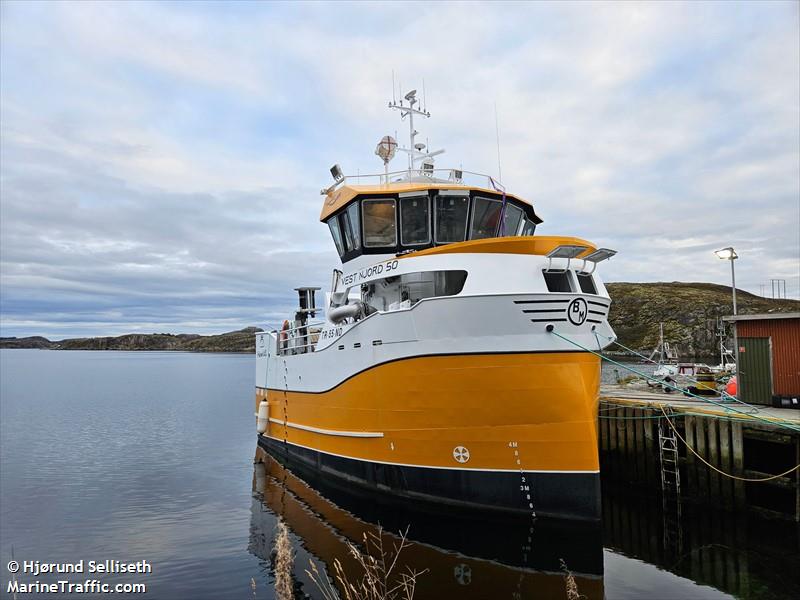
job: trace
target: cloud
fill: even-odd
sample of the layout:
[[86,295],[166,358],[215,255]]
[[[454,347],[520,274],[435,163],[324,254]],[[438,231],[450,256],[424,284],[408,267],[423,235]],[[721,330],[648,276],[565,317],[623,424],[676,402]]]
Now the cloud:
[[387,110],[392,70],[405,89],[423,86],[433,118],[417,125],[425,140],[448,151],[438,165],[462,164],[469,170],[497,172],[494,107],[498,107],[503,181],[515,192],[532,200],[545,221],[538,231],[581,236],[621,251],[602,271],[608,281],[698,280],[728,283],[728,266],[715,258],[712,250],[731,244],[738,249],[737,284],[756,293],[769,278],[786,278],[789,296],[800,296],[800,47],[796,3],[738,3],[735,11],[716,3],[510,4],[437,3],[408,8],[391,4],[301,4],[61,3],[54,5],[5,2],[0,23],[0,299],[3,335],[91,335],[144,331],[221,331],[244,325],[279,323],[294,306],[294,286],[326,284],[337,261],[326,228],[317,221],[328,165],[338,162],[350,173],[381,170],[371,150],[379,136],[405,127]]

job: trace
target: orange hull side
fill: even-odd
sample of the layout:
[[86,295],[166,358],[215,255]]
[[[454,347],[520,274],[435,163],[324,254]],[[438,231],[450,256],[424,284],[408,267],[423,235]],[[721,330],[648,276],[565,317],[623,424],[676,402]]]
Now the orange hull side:
[[[411,358],[378,365],[356,375],[329,391],[318,393],[257,389],[256,404],[267,398],[271,420],[267,436],[330,454],[369,461],[428,467],[510,471],[597,472],[599,468],[597,445],[597,407],[600,377],[600,359],[588,353],[525,353],[433,356]],[[459,464],[454,457],[454,447],[467,447],[470,459]],[[296,425],[324,430],[324,433],[302,429]],[[363,432],[372,433],[375,437],[355,437]]]

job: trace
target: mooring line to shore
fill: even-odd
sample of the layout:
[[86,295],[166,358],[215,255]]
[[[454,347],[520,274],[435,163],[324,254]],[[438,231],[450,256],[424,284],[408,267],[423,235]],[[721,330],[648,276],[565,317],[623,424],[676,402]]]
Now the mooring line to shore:
[[[657,362],[624,345],[614,338],[609,336],[603,336],[612,343],[637,356],[644,360],[662,367],[664,363]],[[751,409],[753,413],[758,412],[758,408],[739,399],[737,397],[727,393],[727,391],[722,391],[721,394],[724,398],[743,405]],[[680,375],[692,383],[698,384],[702,383],[685,375]],[[598,346],[601,346],[598,333],[595,330],[594,334],[598,342]]]
[[[685,441],[667,415],[662,404],[659,407],[670,426],[689,451],[707,466],[716,472],[732,479],[748,482],[764,482],[784,477],[800,468],[800,463],[782,473],[761,478],[745,478],[722,471],[710,463]],[[611,363],[637,374],[647,379],[654,380],[654,378],[607,357],[584,346],[556,332],[552,325],[548,325],[547,331],[564,340]],[[731,407],[721,406],[722,408],[739,413],[750,419],[756,419],[771,425],[782,427],[798,432],[800,429],[786,423],[767,420],[756,414],[749,414]],[[661,382],[664,385],[715,405],[721,405],[703,397],[681,390],[673,385]]]
[[768,424],[786,428],[792,431],[800,433],[800,427],[784,422],[767,419],[758,414],[748,413],[731,406],[726,406],[723,404],[680,388],[676,386],[656,379],[651,376],[612,359],[581,344],[557,332],[553,325],[548,325],[546,330],[550,333],[579,348],[609,362],[634,373],[645,379],[657,382],[662,385],[727,411],[731,411],[742,415],[748,419],[755,419]]
[[663,405],[660,408],[665,418],[677,436],[692,453],[702,462],[707,466],[718,473],[732,479],[748,482],[764,482],[784,477],[800,468],[800,463],[782,473],[761,478],[748,478],[742,477],[725,472],[716,467],[710,463],[693,448],[686,441],[680,434],[664,410]]

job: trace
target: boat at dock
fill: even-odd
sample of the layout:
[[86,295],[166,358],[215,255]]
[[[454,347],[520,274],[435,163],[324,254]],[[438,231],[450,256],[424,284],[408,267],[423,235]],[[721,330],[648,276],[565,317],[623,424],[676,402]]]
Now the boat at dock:
[[[335,183],[325,190],[320,220],[328,226],[341,261],[319,308],[314,287],[298,287],[299,307],[281,328],[256,334],[256,408],[259,445],[286,466],[311,471],[401,499],[477,509],[594,520],[601,518],[597,423],[600,357],[575,345],[601,350],[616,339],[607,319],[611,301],[596,266],[616,253],[576,237],[542,236],[536,232],[542,220],[530,202],[510,192],[492,177],[457,169],[436,169],[433,158],[442,153],[415,142],[414,118],[430,118],[413,91],[389,106],[409,122],[409,146],[400,149],[392,136],[384,136],[375,152],[384,162],[384,172],[373,176],[345,176],[337,164],[331,170]],[[400,171],[388,172],[396,150],[408,156],[408,167]],[[552,332],[567,334],[572,343]]]

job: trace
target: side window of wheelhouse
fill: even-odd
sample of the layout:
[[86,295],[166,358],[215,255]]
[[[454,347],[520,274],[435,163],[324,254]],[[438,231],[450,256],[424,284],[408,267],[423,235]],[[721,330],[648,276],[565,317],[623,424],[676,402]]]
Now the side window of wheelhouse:
[[352,236],[354,241],[354,249],[359,249],[361,244],[360,238],[361,238],[359,211],[359,202],[352,202],[348,208],[345,214],[352,232]]
[[335,244],[338,252],[340,256],[344,254],[344,249],[342,237],[338,217],[334,216],[327,220],[327,223],[329,227]]
[[589,273],[577,272],[577,278],[580,288],[583,293],[590,294],[597,294],[597,290],[591,274]]
[[374,247],[395,246],[397,242],[395,199],[364,199],[362,203],[364,242],[365,247]]
[[428,196],[416,196],[408,197],[400,197],[401,244],[404,246],[423,245],[429,243],[431,238],[430,234],[429,201]]
[[491,200],[487,198],[476,197],[473,203],[474,205],[469,240],[481,239],[495,236],[498,230],[500,215],[502,208],[502,202],[495,200]]
[[525,236],[533,236],[536,228],[536,223],[526,218],[523,225],[522,224],[522,229],[520,235]]
[[360,233],[358,225],[358,221],[353,220],[351,209],[355,208],[355,218],[357,219],[357,203],[353,203],[346,211],[341,213],[339,217],[344,244],[346,253],[360,248]]
[[503,219],[503,227],[499,235],[510,236],[514,236],[518,235],[520,228],[520,224],[524,219],[524,213],[522,209],[515,205],[507,202]]
[[437,195],[435,203],[436,212],[435,217],[435,242],[440,243],[448,243],[465,241],[466,237],[469,208],[469,197],[463,196]]

